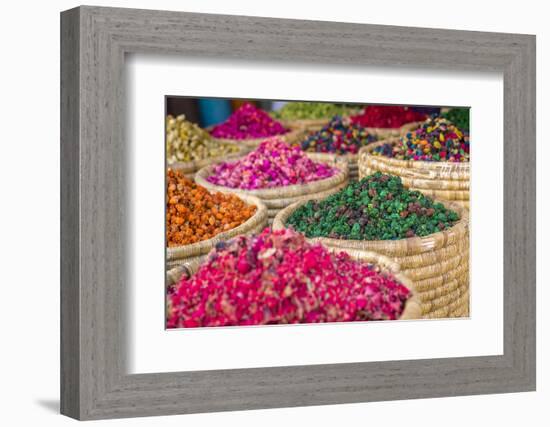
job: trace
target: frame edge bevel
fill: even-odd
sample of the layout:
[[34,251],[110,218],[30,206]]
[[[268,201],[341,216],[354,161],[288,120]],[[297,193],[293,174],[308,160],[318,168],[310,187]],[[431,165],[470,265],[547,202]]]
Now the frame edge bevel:
[[61,191],[60,208],[61,251],[60,262],[61,291],[60,298],[61,324],[60,355],[60,413],[79,420],[81,416],[80,385],[80,303],[79,256],[79,180],[80,104],[80,9],[76,8],[61,12],[61,57],[60,69],[61,79],[60,95],[61,99],[60,119],[61,117],[60,180]]

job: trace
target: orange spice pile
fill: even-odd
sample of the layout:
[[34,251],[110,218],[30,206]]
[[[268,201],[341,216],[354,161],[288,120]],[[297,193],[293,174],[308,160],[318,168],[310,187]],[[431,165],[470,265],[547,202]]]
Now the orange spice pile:
[[167,196],[166,225],[167,243],[169,247],[190,244],[209,239],[222,232],[236,227],[249,219],[256,212],[256,206],[247,204],[235,195],[219,193],[211,193],[203,187],[198,185],[184,176],[181,172],[168,169],[167,174]]

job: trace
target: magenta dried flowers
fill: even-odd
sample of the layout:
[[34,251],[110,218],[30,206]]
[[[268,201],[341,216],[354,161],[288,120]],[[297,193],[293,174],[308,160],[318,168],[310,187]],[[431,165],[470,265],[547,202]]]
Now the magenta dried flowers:
[[290,229],[272,231],[266,228],[261,234],[254,236],[240,236],[225,242],[220,242],[191,278],[183,279],[173,288],[168,296],[170,309],[168,319],[168,328],[187,327],[307,323],[383,320],[392,320],[400,318],[411,292],[388,273],[382,273],[378,267],[352,259],[344,252],[337,253],[329,252],[324,246],[307,242],[304,236]]
[[216,138],[242,140],[245,139],[255,139],[280,135],[287,133],[287,129],[279,122],[270,117],[266,112],[249,103],[245,103],[239,108],[224,122],[218,125],[214,126],[210,133]]
[[272,139],[263,142],[253,151],[241,159],[231,162],[223,162],[215,165],[211,176],[207,177],[207,182],[226,187],[250,190],[272,188],[291,185],[303,184],[331,177],[338,171],[325,163],[313,161],[297,146],[293,147],[279,139]]

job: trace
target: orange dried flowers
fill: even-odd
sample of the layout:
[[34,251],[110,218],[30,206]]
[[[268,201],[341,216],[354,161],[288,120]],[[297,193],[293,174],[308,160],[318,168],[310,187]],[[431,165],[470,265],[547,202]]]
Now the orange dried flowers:
[[246,221],[256,212],[256,206],[247,204],[236,195],[219,193],[211,193],[205,188],[196,184],[179,171],[167,169],[167,186],[166,233],[167,245],[170,247],[190,244],[209,239],[224,231],[234,228]]

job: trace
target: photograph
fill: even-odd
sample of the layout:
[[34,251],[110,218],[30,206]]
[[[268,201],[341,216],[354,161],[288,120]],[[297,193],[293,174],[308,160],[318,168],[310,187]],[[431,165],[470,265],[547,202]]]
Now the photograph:
[[470,106],[433,106],[252,99],[195,98],[178,95],[165,95],[165,167],[166,329],[230,326],[237,327],[252,326],[456,318],[470,317],[469,266]]

